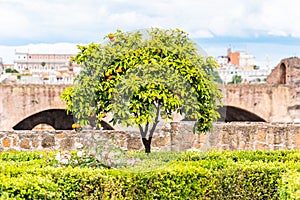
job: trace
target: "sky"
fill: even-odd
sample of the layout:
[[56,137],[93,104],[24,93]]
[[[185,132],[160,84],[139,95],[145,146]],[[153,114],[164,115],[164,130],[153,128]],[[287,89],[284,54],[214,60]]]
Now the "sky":
[[274,67],[283,58],[295,56],[300,56],[300,2],[295,0],[173,0],[56,0],[0,0],[0,55],[5,63],[12,63],[15,50],[33,52],[37,51],[46,52],[57,51],[55,52],[77,53],[76,45],[94,42],[103,42],[104,36],[119,29],[123,31],[132,31],[154,27],[165,29],[178,28],[187,32],[192,39],[210,55],[215,56],[226,55],[228,47],[235,51],[246,51],[254,55],[258,65],[267,65]]

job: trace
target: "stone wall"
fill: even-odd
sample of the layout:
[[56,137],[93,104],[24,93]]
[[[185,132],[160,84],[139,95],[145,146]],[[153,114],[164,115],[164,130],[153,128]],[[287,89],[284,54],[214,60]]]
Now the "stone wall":
[[[214,130],[206,134],[193,134],[193,122],[183,122],[180,124],[173,123],[172,126],[166,126],[158,130],[154,135],[152,142],[152,151],[173,151],[193,149],[207,150],[209,149],[224,150],[266,150],[293,149],[300,149],[300,124],[272,123],[218,123],[214,125]],[[126,149],[137,150],[143,150],[143,146],[138,132],[106,131],[93,131],[87,130],[78,132],[74,131],[54,131],[0,131],[0,151],[13,150],[34,150],[51,149],[56,150],[75,149],[74,142],[81,142],[95,136],[101,135],[105,138],[109,138],[113,136],[121,141],[120,145]]]
[[196,148],[209,149],[213,148],[217,150],[269,150],[296,149],[300,149],[300,124],[284,123],[266,123],[260,122],[254,123],[248,122],[250,123],[232,123],[216,124],[214,131],[204,136],[196,135],[194,142],[194,147]]

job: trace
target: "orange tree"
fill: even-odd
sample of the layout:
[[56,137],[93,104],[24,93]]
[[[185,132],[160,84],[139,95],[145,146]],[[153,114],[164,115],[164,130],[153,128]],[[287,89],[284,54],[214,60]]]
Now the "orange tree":
[[91,116],[96,116],[96,125],[99,125],[108,112],[113,116],[111,122],[131,126],[136,125],[139,129],[146,152],[150,152],[151,140],[157,125],[161,119],[172,119],[172,113],[179,112],[187,119],[196,120],[195,129],[199,132],[204,132],[210,129],[214,120],[219,117],[217,109],[220,104],[221,94],[209,73],[218,66],[214,59],[199,55],[196,44],[189,39],[186,33],[178,29],[164,30],[154,28],[146,31],[127,32],[117,31],[108,35],[109,39],[105,44],[91,44],[87,46],[78,46],[80,52],[72,59],[83,67],[80,73],[76,78],[75,86],[66,89],[61,96],[66,102],[68,111],[72,112],[82,126],[89,124]]

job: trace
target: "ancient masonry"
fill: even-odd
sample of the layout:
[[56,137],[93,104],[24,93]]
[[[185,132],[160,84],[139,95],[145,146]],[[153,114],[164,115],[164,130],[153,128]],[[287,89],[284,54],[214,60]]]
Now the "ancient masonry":
[[291,93],[292,98],[290,102],[286,105],[287,107],[288,114],[294,122],[300,122],[300,59],[296,57],[294,57],[290,58],[282,59],[279,64],[275,67],[267,78],[266,82],[268,83],[266,84],[277,85],[288,85],[293,88],[294,88],[293,94]]
[[[211,149],[222,150],[269,150],[292,149],[300,149],[300,124],[276,123],[224,123],[216,124],[214,130],[206,134],[192,134],[193,124],[185,122],[180,124],[174,122],[171,126],[160,129],[154,135],[152,142],[152,151],[175,151],[192,149],[207,150]],[[120,145],[126,149],[135,150],[143,150],[141,140],[138,132],[104,131],[93,131],[89,130],[77,132],[75,131],[54,131],[0,131],[0,151],[13,150],[60,150],[75,149],[75,142],[81,142],[85,139],[100,135],[106,138],[111,138],[113,134],[116,139],[121,141]]]
[[[224,107],[220,109],[223,121],[255,121],[278,122],[289,122],[300,123],[300,58],[288,58],[281,60],[277,67],[274,68],[268,77],[266,84],[251,84],[223,85],[219,87],[224,95],[223,102]],[[38,85],[0,84],[0,94],[1,98],[0,105],[0,129],[4,131],[17,130],[28,130],[32,129],[39,124],[46,124],[50,125],[57,130],[65,130],[70,128],[73,122],[73,117],[62,114],[66,107],[65,103],[60,98],[60,94],[67,85]]]

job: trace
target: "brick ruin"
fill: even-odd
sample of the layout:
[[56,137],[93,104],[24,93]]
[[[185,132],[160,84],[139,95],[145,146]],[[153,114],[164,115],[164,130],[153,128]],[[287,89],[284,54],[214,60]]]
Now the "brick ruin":
[[292,87],[295,90],[293,95],[291,95],[293,99],[287,106],[288,115],[293,119],[297,119],[293,121],[295,121],[299,122],[300,120],[300,66],[300,59],[296,57],[294,57],[290,58],[282,59],[279,64],[275,67],[267,78],[266,83],[267,81],[267,84],[277,85],[281,86],[284,85]]
[[277,85],[282,84],[293,86],[299,86],[300,84],[300,59],[296,57],[291,57],[293,58],[286,58],[281,60],[279,64],[275,67],[267,78],[266,82],[268,83],[266,84],[273,84]]

